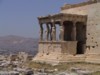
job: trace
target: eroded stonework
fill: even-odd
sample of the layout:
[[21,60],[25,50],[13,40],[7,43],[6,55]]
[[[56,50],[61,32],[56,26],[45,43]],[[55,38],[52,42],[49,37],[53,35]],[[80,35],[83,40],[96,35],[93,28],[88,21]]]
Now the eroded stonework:
[[[57,14],[53,15],[44,16],[42,17],[38,17],[39,22],[40,26],[40,38],[39,47],[39,51],[35,58],[34,57],[33,61],[46,62],[66,62],[85,62],[100,63],[100,28],[100,2],[97,0],[89,0],[89,1],[77,4],[67,4],[62,7],[61,8],[61,12]],[[57,27],[59,27],[59,34],[57,34]],[[46,27],[46,31],[44,31],[44,24]]]

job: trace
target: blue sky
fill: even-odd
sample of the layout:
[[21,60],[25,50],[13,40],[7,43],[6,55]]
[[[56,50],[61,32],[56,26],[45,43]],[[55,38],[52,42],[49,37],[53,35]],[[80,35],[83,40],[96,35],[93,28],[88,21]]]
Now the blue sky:
[[39,27],[37,19],[38,16],[44,16],[50,14],[58,13],[60,11],[60,7],[67,3],[77,3],[82,2],[87,0],[0,0],[0,36],[11,35],[17,35],[26,37],[30,37],[35,38],[39,37]]

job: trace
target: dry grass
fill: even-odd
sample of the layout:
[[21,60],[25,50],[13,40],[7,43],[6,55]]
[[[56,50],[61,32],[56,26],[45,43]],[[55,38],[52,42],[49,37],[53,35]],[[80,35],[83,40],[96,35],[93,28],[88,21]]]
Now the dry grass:
[[28,67],[38,69],[49,68],[53,69],[52,66],[52,65],[44,63],[36,62],[29,62]]
[[91,75],[100,75],[100,72],[96,72]]
[[[41,63],[37,62],[39,63],[35,62],[28,62],[28,67],[32,68],[41,69],[46,68],[51,70],[56,69],[58,69],[58,71],[67,71],[65,70],[69,71],[72,67],[83,69],[85,70],[96,71],[100,70],[100,64],[96,64],[86,63],[81,63],[83,62],[79,63],[80,62],[74,63],[60,63],[57,65],[53,66],[49,64],[43,63]],[[98,74],[100,75],[100,73]]]

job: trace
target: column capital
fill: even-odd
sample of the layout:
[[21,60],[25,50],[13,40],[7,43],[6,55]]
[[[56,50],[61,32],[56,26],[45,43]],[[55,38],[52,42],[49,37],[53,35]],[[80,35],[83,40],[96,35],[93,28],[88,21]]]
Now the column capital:
[[51,22],[54,22],[54,19],[51,19]]
[[39,24],[42,25],[43,23],[39,21]]
[[62,27],[63,25],[64,20],[61,20],[60,23]]
[[60,25],[62,26],[63,25],[63,21],[60,21]]

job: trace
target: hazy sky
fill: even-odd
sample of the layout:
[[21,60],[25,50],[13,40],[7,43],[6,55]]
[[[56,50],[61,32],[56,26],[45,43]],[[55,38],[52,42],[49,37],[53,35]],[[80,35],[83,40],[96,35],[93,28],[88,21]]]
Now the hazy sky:
[[65,4],[68,3],[77,3],[82,2],[87,0],[0,0],[0,36],[11,35],[17,35],[22,36],[35,38],[39,36],[39,27],[37,19],[38,16],[44,16],[50,14],[58,13],[60,11],[60,7]]

